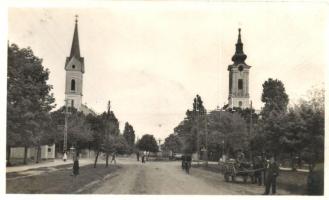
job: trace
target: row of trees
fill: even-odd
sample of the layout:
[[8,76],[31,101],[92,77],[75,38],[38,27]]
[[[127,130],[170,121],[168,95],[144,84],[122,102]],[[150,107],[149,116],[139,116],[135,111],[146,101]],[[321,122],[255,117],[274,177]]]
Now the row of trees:
[[264,106],[259,114],[256,114],[254,109],[250,108],[243,109],[237,108],[230,109],[226,104],[222,109],[212,111],[207,114],[200,96],[198,94],[193,101],[193,109],[186,112],[186,116],[173,131],[175,132],[166,138],[164,143],[165,149],[175,152],[192,153],[200,153],[201,149],[207,146],[208,153],[219,156],[224,153],[232,157],[236,151],[241,150],[250,155],[258,155],[265,153],[273,155],[280,159],[288,157],[292,160],[297,156],[309,163],[319,162],[323,161],[324,147],[324,89],[313,89],[309,94],[308,99],[302,100],[297,104],[288,108],[289,100],[282,82],[278,80],[268,79],[263,85],[262,101]]
[[[30,48],[24,48],[20,49],[17,45],[11,44],[8,48],[8,63],[7,86],[7,162],[10,163],[10,151],[11,147],[24,147],[24,162],[26,165],[27,159],[27,149],[30,147],[37,147],[38,151],[36,159],[38,163],[40,152],[40,146],[47,144],[56,144],[60,149],[63,145],[63,133],[65,114],[65,107],[62,107],[55,111],[51,112],[55,105],[55,99],[50,92],[52,86],[47,83],[50,71],[42,66],[42,59],[35,56]],[[134,149],[135,133],[133,127],[127,122],[124,129],[123,134],[120,134],[119,126],[119,122],[114,113],[110,108],[110,102],[109,102],[107,111],[99,115],[94,114],[85,115],[71,107],[68,119],[68,147],[73,146],[79,149],[89,148],[96,152],[95,167],[100,153],[105,153],[107,166],[109,154],[114,151],[120,153],[132,153]]]
[[164,146],[166,150],[170,150],[174,152],[191,153],[200,153],[201,149],[205,149],[207,146],[208,153],[212,152],[218,156],[219,153],[233,154],[236,151],[240,149],[246,149],[248,146],[248,126],[245,120],[239,112],[226,111],[222,110],[215,110],[207,113],[203,105],[203,101],[199,95],[194,98],[192,110],[187,110],[185,119],[174,129],[175,133],[168,136],[165,140]]

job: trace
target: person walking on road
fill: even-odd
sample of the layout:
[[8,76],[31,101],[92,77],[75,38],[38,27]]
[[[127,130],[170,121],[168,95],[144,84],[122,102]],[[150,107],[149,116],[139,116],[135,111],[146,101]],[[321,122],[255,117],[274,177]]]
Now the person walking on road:
[[137,159],[138,162],[139,160],[140,154],[138,150],[136,153]]
[[145,150],[142,155],[142,163],[145,163],[145,158],[146,154]]
[[74,153],[73,156],[73,162],[74,160],[73,167],[73,176],[77,177],[75,176],[79,175],[79,156],[78,152],[76,153]]
[[63,160],[65,163],[67,159],[67,155],[65,150],[63,156]]
[[114,162],[115,166],[116,164],[116,152],[115,150],[112,154],[112,158],[110,163]]
[[264,195],[268,195],[270,193],[270,189],[272,186],[272,194],[275,194],[276,192],[276,179],[279,174],[279,167],[277,163],[274,158],[275,157],[271,157],[270,162],[267,169],[266,186]]

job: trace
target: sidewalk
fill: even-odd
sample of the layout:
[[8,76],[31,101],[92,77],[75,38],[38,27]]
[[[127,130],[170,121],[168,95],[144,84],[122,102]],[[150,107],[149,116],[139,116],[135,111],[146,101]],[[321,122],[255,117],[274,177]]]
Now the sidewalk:
[[[25,165],[20,166],[6,167],[6,173],[15,172],[25,171],[27,170],[44,167],[50,167],[64,165],[69,164],[73,164],[73,161],[70,159],[65,162],[61,159],[55,159],[54,161],[37,163]],[[93,163],[93,160],[91,159],[80,159],[79,161],[79,165],[82,166]]]

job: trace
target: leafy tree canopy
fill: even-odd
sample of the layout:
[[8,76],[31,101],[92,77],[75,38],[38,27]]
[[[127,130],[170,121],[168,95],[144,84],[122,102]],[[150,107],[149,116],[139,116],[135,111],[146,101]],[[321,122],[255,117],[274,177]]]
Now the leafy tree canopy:
[[42,59],[35,56],[30,48],[24,48],[20,49],[16,44],[11,44],[8,48],[7,98],[7,145],[12,146],[29,146],[38,144],[42,141],[47,128],[47,125],[50,119],[49,112],[55,105],[53,104],[55,100],[53,96],[50,92],[53,87],[47,83],[50,71],[42,65]]
[[157,152],[158,150],[158,146],[156,141],[153,135],[148,134],[144,134],[146,135],[143,135],[141,139],[139,141],[137,145],[140,150],[152,152]]

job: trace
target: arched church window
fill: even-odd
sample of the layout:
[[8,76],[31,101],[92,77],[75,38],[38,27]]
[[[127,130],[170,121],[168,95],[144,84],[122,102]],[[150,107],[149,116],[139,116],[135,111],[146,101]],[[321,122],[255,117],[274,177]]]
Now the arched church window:
[[238,87],[239,91],[241,89],[243,89],[243,79],[239,79],[238,82]]
[[75,80],[73,78],[71,81],[71,91],[75,91]]

